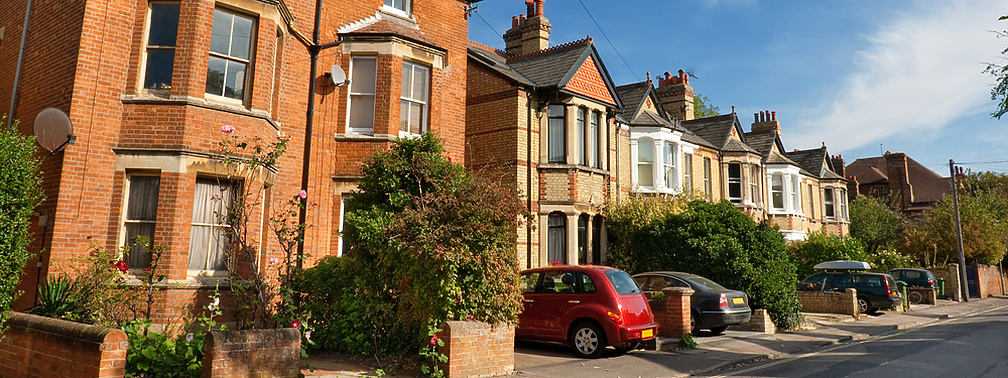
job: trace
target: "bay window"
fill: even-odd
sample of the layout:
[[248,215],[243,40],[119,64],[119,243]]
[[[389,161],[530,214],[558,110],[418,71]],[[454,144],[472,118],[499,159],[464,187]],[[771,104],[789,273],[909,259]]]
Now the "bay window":
[[163,90],[170,89],[172,82],[172,76],[176,47],[180,7],[179,3],[153,2],[149,4],[148,21],[148,34],[147,38],[143,89]]
[[400,132],[410,134],[420,134],[427,131],[428,95],[428,90],[430,78],[430,72],[429,68],[409,62],[404,61],[402,71],[401,103],[400,112]]
[[548,163],[564,163],[566,154],[565,147],[565,136],[566,132],[565,128],[566,124],[565,109],[564,105],[555,105],[551,104],[548,108]]
[[350,74],[351,78],[349,88],[348,132],[362,134],[373,134],[374,130],[375,112],[377,59],[373,57],[352,57],[350,63]]
[[231,180],[210,178],[197,178],[194,194],[189,253],[188,269],[200,271],[219,271],[225,269],[225,251],[230,240],[229,236],[230,228],[228,217],[232,208],[239,195],[240,182]]
[[250,81],[249,67],[250,67],[253,36],[255,36],[253,19],[224,8],[216,8],[214,12],[213,23],[210,41],[210,48],[206,84],[206,94],[242,101],[245,99],[247,85]]
[[149,244],[153,243],[159,192],[160,177],[155,175],[127,174],[127,181],[128,188],[124,222],[125,239],[123,244],[129,247],[125,260],[130,268],[149,268],[151,261],[151,256],[146,253],[142,245],[138,245],[133,242],[137,236],[145,236]]
[[654,144],[653,140],[646,138],[640,138],[637,144],[637,185],[644,187],[649,187],[654,186],[653,174],[654,156]]
[[728,199],[732,202],[737,204],[742,202],[742,169],[740,163],[728,163]]

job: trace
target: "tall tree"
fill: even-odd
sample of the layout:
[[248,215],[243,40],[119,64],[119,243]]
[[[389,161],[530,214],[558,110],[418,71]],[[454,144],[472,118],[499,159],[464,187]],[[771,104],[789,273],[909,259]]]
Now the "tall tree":
[[[1008,113],[1008,65],[1001,63],[988,63],[984,71],[996,77],[996,82],[991,91],[991,99],[997,101],[996,110],[991,114],[993,118],[1000,119],[1003,114]],[[1008,37],[1008,31],[993,31],[1000,37]],[[1008,19],[1008,15],[999,17],[999,21]],[[1001,55],[1008,54],[1008,48],[1002,50]]]
[[721,115],[720,110],[717,106],[713,105],[708,97],[700,94],[694,94],[694,118],[699,119]]

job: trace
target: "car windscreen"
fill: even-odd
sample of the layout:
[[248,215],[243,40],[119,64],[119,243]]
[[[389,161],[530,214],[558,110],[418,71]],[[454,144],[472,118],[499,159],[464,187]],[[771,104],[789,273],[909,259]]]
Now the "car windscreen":
[[728,289],[713,281],[704,277],[700,276],[688,276],[683,278],[688,281],[698,289],[705,291],[727,291]]
[[605,273],[615,291],[620,295],[628,295],[641,293],[641,290],[630,276],[621,270],[607,269]]

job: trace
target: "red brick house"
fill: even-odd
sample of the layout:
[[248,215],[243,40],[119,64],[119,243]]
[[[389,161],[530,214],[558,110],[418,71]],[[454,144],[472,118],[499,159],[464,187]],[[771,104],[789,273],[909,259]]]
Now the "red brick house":
[[[946,194],[951,194],[950,178],[942,176],[916,161],[904,153],[893,153],[887,152],[882,156],[860,158],[847,165],[844,172],[850,181],[850,192],[854,195],[860,194],[878,198],[907,213],[919,213],[930,208]],[[844,161],[840,157],[838,163],[842,165]]]
[[[182,310],[220,282],[226,288],[223,259],[227,225],[223,219],[231,199],[248,193],[264,200],[249,211],[252,238],[263,241],[254,263],[264,268],[278,251],[265,223],[272,211],[304,188],[308,194],[306,252],[314,258],[339,253],[342,196],[354,189],[363,160],[377,149],[386,148],[397,137],[433,131],[444,140],[450,157],[464,161],[467,26],[466,7],[477,0],[400,0],[322,1],[319,43],[342,40],[342,45],[320,51],[317,77],[309,77],[309,55],[316,5],[313,0],[232,0],[198,1],[97,0],[35,1],[31,11],[16,102],[11,100],[28,0],[8,0],[0,8],[0,89],[0,103],[11,103],[22,133],[32,134],[32,121],[42,109],[54,107],[69,115],[77,142],[54,154],[42,153],[46,201],[38,208],[33,251],[40,252],[38,262],[30,262],[21,286],[25,293],[15,307],[23,309],[33,305],[36,284],[87,250],[89,240],[113,250],[137,235],[146,235],[169,248],[163,263],[169,287],[156,301],[169,310],[156,313],[155,323],[179,318]],[[287,151],[274,170],[258,175],[232,171],[219,159],[217,143],[224,138],[275,140],[280,136],[290,137]],[[314,80],[317,88],[307,188],[301,187],[309,80]],[[324,72],[336,64],[349,76],[349,85],[335,86]],[[134,253],[129,259],[134,274],[149,264],[149,258]]]
[[590,38],[549,47],[550,24],[544,15],[542,0],[528,2],[527,14],[513,17],[512,28],[504,34],[506,49],[502,52],[477,43],[470,43],[466,111],[466,164],[469,169],[496,172],[505,184],[517,189],[534,217],[535,227],[522,226],[518,231],[517,250],[522,268],[540,266],[555,262],[575,264],[605,262],[605,232],[601,212],[621,191],[626,193],[629,177],[616,171],[628,152],[627,133],[616,128],[613,116],[622,103],[599,55]]

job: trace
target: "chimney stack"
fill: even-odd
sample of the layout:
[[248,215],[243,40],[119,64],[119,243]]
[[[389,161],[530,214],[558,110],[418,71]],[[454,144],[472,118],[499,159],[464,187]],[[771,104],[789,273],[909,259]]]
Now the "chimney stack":
[[780,136],[781,132],[780,124],[777,120],[775,111],[765,110],[754,114],[754,122],[751,128],[751,132],[756,133],[768,133],[773,132]]
[[512,18],[512,28],[507,31],[503,36],[506,45],[505,49],[505,53],[509,55],[517,55],[539,51],[549,47],[549,36],[551,27],[548,21],[544,16],[544,4],[545,0],[526,0],[526,14],[520,15]]
[[830,158],[833,167],[833,171],[842,177],[845,177],[845,162],[842,155],[835,155]]
[[685,70],[679,69],[678,76],[674,77],[668,72],[664,73],[663,77],[659,77],[659,84],[656,93],[663,108],[671,115],[675,118],[681,121],[686,121],[694,119],[694,98],[695,92],[688,82],[688,76]]

